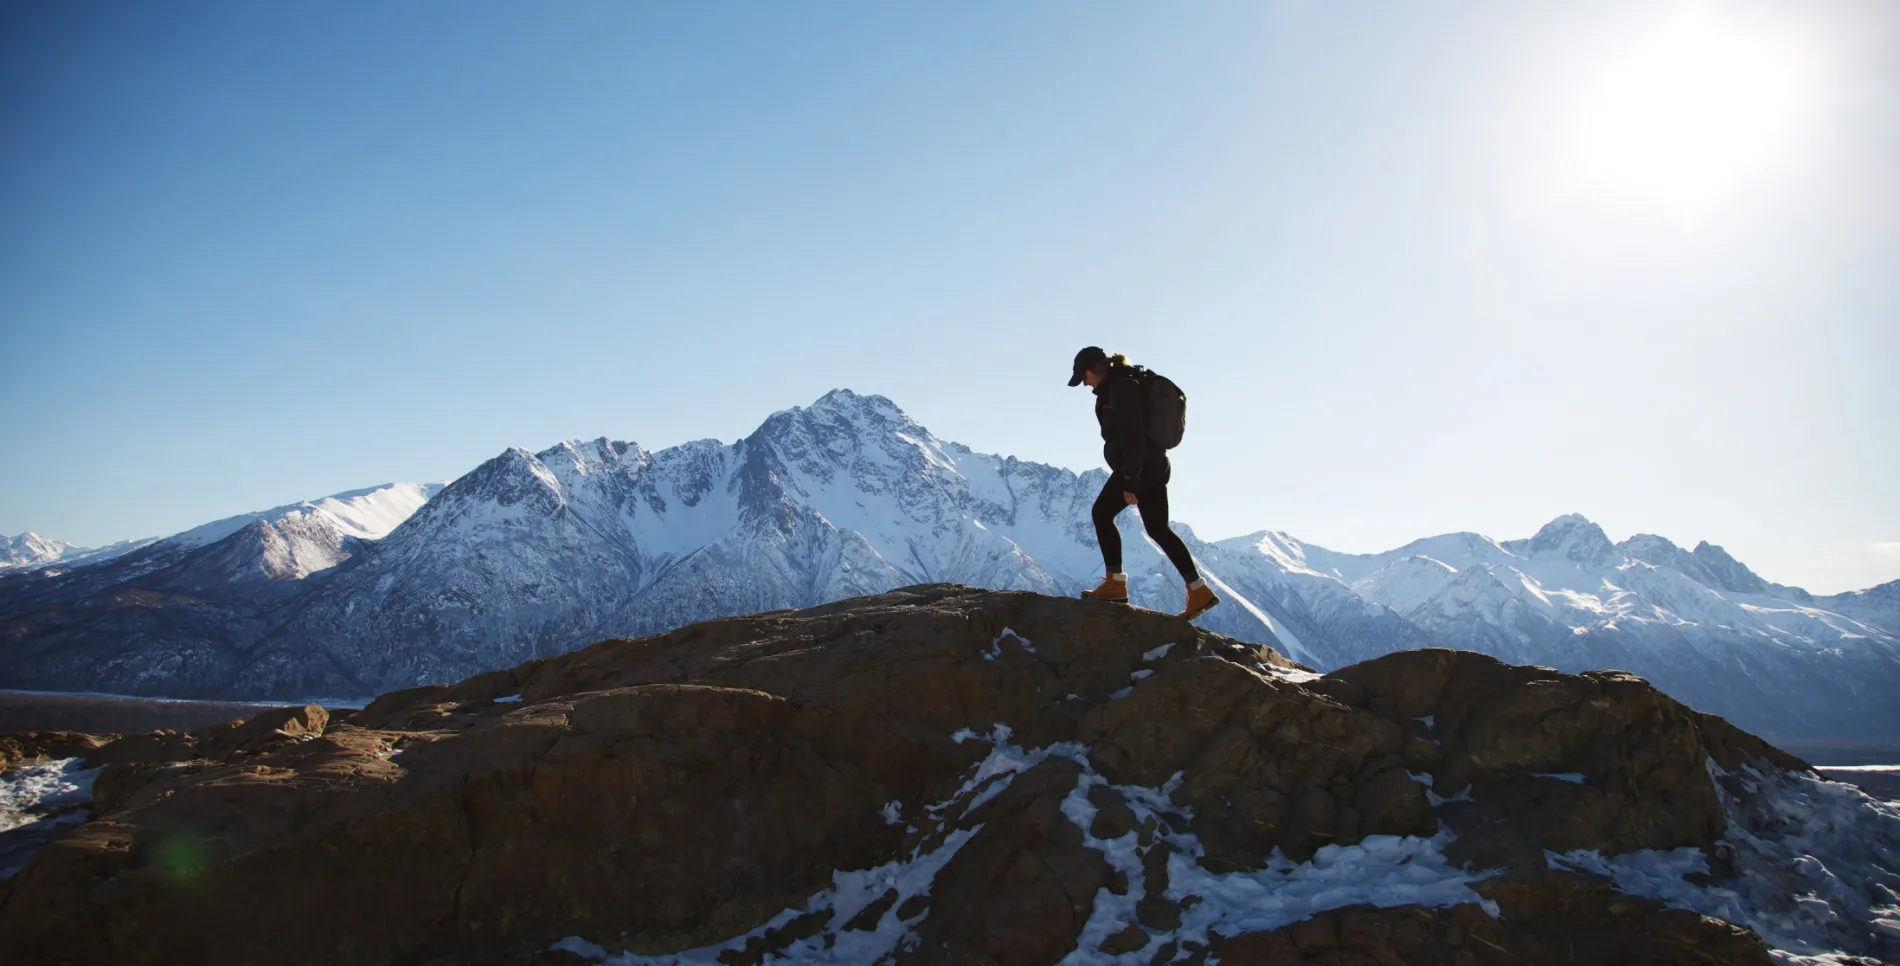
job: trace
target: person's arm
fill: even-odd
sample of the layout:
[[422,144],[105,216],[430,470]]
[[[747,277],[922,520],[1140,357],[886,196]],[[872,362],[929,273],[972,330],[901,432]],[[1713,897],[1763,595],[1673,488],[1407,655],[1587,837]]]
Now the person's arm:
[[1112,387],[1114,408],[1123,466],[1117,467],[1122,473],[1127,492],[1139,492],[1148,442],[1146,428],[1146,392],[1135,378],[1122,378]]

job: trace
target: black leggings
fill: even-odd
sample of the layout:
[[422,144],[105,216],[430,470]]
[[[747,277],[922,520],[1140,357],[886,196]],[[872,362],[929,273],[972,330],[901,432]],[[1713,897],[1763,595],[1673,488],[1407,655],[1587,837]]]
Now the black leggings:
[[[1171,477],[1171,467],[1165,462],[1147,467],[1142,488],[1136,491],[1137,507],[1147,534],[1156,542],[1187,583],[1198,579],[1198,573],[1191,556],[1182,539],[1169,528],[1167,485]],[[1111,474],[1092,509],[1091,514],[1107,569],[1111,573],[1122,572],[1122,539],[1114,521],[1126,508],[1124,479],[1119,472]]]

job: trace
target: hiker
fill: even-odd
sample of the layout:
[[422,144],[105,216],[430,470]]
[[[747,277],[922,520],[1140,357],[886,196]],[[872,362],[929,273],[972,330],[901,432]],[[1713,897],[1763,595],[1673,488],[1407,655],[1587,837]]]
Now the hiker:
[[[1104,454],[1111,473],[1091,512],[1108,575],[1099,587],[1081,593],[1085,598],[1126,603],[1129,599],[1126,574],[1122,572],[1122,545],[1115,518],[1130,505],[1136,507],[1148,534],[1178,570],[1187,587],[1186,605],[1180,616],[1192,620],[1220,602],[1200,576],[1184,541],[1170,529],[1167,487],[1172,472],[1166,449],[1178,443],[1186,401],[1170,381],[1141,367],[1130,365],[1123,354],[1109,355],[1099,347],[1088,346],[1075,355],[1070,387],[1086,383],[1096,394],[1095,410],[1104,444]],[[1151,390],[1169,393],[1180,400],[1171,440],[1151,437]]]

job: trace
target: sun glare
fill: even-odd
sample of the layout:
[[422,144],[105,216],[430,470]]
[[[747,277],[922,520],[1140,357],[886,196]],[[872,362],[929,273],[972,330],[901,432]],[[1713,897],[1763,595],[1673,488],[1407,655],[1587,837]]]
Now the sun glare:
[[1704,8],[1683,10],[1604,63],[1571,129],[1575,142],[1571,152],[1580,180],[1593,190],[1688,221],[1698,220],[1743,192],[1794,145],[1802,83],[1796,53],[1788,39],[1761,28],[1720,18]]

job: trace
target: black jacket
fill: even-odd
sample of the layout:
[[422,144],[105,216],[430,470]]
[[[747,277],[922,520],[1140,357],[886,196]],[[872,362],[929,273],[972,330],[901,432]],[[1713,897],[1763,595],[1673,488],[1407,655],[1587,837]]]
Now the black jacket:
[[1142,378],[1146,371],[1134,366],[1113,366],[1103,381],[1094,388],[1096,399],[1095,410],[1104,444],[1104,458],[1111,470],[1120,474],[1128,491],[1137,493],[1147,473],[1167,458],[1165,449],[1150,442],[1147,433],[1147,390]]

